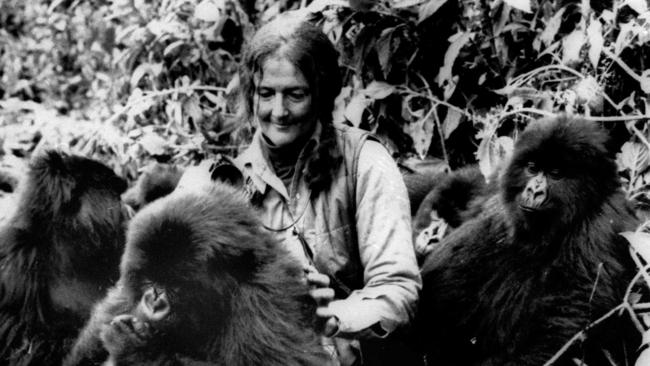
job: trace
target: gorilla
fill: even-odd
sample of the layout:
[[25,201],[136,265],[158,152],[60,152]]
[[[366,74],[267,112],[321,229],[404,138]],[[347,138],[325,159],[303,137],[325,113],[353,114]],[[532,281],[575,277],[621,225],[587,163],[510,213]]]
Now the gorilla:
[[226,365],[230,366],[281,365],[326,365],[328,360],[316,331],[315,302],[309,295],[309,289],[302,268],[261,225],[255,212],[242,191],[224,183],[216,183],[199,190],[179,190],[146,206],[134,216],[129,227],[126,247],[120,266],[120,278],[117,284],[97,306],[64,365],[99,365],[106,361],[116,365]]
[[[471,215],[428,254],[422,267],[423,282],[419,330],[427,358],[438,365],[543,365],[574,335],[587,328],[589,324],[622,302],[625,291],[635,272],[626,240],[618,234],[639,226],[634,211],[621,190],[615,162],[606,150],[607,135],[597,124],[578,119],[560,117],[533,122],[520,136],[515,146],[513,156],[495,184],[494,193],[485,199],[497,206]],[[591,365],[610,365],[608,357],[619,360],[631,355],[637,332],[621,317],[589,330],[587,339],[573,347],[556,365],[574,365],[572,357]]]
[[67,155],[54,151],[48,151],[34,157],[20,186],[16,209],[0,232],[0,359],[3,365],[60,365],[63,357],[71,347],[79,331],[88,319],[94,303],[101,299],[118,278],[119,259],[124,247],[126,213],[119,198],[126,188],[126,183],[102,163],[84,157]]

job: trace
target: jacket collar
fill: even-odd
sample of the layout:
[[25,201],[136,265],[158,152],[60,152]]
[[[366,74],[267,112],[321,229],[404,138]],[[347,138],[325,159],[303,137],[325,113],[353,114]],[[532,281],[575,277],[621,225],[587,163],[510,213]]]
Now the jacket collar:
[[[257,191],[262,193],[266,192],[267,186],[269,186],[281,194],[285,199],[289,200],[289,195],[287,189],[282,182],[273,171],[272,166],[263,150],[262,141],[261,129],[258,128],[254,135],[250,146],[237,158],[240,162],[240,168],[248,173],[247,176],[250,177],[252,183]],[[304,164],[304,160],[311,154],[318,144],[322,129],[321,124],[317,123],[314,132],[301,151],[297,163],[300,169]]]

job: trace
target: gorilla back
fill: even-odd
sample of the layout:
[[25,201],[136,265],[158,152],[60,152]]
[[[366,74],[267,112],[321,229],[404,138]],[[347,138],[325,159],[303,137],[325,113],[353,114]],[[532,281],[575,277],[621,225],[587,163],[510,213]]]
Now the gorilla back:
[[119,283],[97,307],[90,322],[82,333],[66,364],[73,365],[111,361],[121,365],[154,364],[188,364],[205,363],[234,366],[277,365],[324,365],[327,361],[315,330],[315,310],[302,269],[261,226],[243,194],[223,183],[199,192],[177,191],[146,206],[134,217],[130,226],[126,249],[121,262]]
[[68,156],[51,150],[34,158],[20,191],[16,211],[0,232],[0,363],[12,365],[60,365],[63,356],[70,348],[78,332],[89,317],[94,302],[101,299],[118,278],[119,259],[124,245],[124,224],[126,217],[119,197],[126,187],[126,183],[109,168],[98,162],[80,156]]

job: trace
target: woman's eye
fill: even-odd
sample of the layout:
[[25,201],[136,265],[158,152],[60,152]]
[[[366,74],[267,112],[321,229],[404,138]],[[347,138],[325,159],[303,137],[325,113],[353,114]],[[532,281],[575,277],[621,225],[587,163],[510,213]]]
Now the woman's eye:
[[304,99],[305,97],[306,99],[307,94],[305,91],[299,90],[297,91],[292,91],[288,93],[288,97],[293,100],[295,101],[299,101]]
[[257,94],[262,98],[269,98],[273,96],[273,91],[268,89],[258,89]]

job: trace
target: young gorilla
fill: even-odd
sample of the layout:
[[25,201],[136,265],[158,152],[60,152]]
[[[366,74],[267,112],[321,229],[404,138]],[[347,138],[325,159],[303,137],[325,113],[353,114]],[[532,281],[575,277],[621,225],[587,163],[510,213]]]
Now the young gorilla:
[[[595,124],[563,117],[553,120],[544,120],[531,124],[521,135],[515,147],[513,157],[500,179],[496,201],[502,209],[490,209],[463,224],[446,238],[427,256],[422,269],[424,283],[421,301],[421,328],[428,358],[440,365],[541,365],[554,355],[572,336],[621,302],[626,288],[634,273],[627,243],[618,233],[636,228],[637,220],[619,185],[616,166],[605,149],[607,135]],[[604,327],[591,330],[588,339],[557,364],[568,364],[571,357],[582,359],[589,365],[608,365],[603,348],[614,358],[624,355],[619,347],[626,336],[622,319],[616,319]],[[633,355],[634,343],[626,352]]]
[[301,268],[260,225],[254,212],[241,192],[228,185],[216,183],[202,191],[178,191],[147,206],[134,217],[130,225],[126,249],[120,266],[121,276],[117,285],[96,308],[90,321],[81,335],[65,365],[100,364],[106,360],[116,365],[186,365],[209,364],[236,366],[275,365],[325,365],[327,360],[315,330],[315,307]]
[[59,365],[82,327],[89,317],[93,304],[104,296],[107,289],[117,281],[119,260],[124,246],[124,224],[126,217],[119,197],[126,187],[126,183],[104,164],[82,157],[64,155],[53,150],[35,157],[21,186],[16,210],[5,227],[0,230],[0,360],[3,365]]

